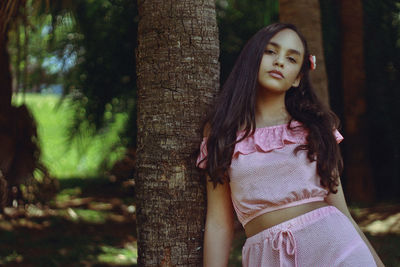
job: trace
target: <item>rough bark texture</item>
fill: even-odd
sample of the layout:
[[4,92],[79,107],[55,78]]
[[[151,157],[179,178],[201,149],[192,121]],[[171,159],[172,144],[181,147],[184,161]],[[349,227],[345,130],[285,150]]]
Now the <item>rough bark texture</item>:
[[282,22],[295,24],[305,37],[308,43],[310,53],[316,55],[317,63],[317,67],[315,71],[310,72],[311,81],[319,98],[324,103],[329,106],[329,101],[328,86],[323,49],[323,45],[321,25],[321,20],[319,0],[298,0],[294,1],[286,0],[279,0],[279,15],[281,23]]
[[353,201],[371,202],[374,198],[374,189],[368,147],[366,120],[366,94],[363,43],[363,13],[361,0],[341,0],[342,47],[342,75],[344,94],[344,108],[346,139],[346,169],[347,182],[346,187],[349,198]]
[[195,167],[195,161],[190,156],[199,146],[201,140],[200,123],[211,101],[217,92],[219,83],[219,44],[214,0],[184,0],[180,1],[164,0],[138,1],[139,15],[137,61],[138,89],[138,121],[137,182],[138,262],[138,266],[202,266],[202,249],[205,207],[205,187]]

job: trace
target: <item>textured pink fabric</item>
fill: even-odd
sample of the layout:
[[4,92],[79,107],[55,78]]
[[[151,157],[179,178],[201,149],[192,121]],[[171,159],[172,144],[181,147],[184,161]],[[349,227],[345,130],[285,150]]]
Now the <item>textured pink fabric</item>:
[[247,239],[242,249],[242,266],[247,267],[312,267],[316,266],[321,267],[375,267],[376,265],[372,256],[368,248],[346,216],[333,206],[328,206],[314,210],[267,229]]
[[[310,163],[307,157],[307,151],[301,149],[295,156],[294,149],[300,144],[306,144],[307,131],[297,120],[291,123],[292,130],[287,129],[287,124],[258,128],[253,135],[236,144],[229,172],[232,202],[238,218],[243,226],[254,218],[264,213],[279,209],[290,207],[310,202],[323,200],[329,192],[320,185],[320,178],[316,171],[316,161]],[[205,168],[205,161],[199,162],[207,156],[206,143],[208,139],[204,138],[197,161],[198,167]],[[338,143],[344,139],[336,129],[334,133]],[[237,141],[243,136],[244,132],[240,131],[237,136]]]

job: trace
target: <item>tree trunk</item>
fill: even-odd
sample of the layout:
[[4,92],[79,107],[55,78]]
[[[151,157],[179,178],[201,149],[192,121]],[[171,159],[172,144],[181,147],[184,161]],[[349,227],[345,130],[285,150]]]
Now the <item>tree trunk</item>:
[[10,60],[9,55],[7,49],[8,35],[7,37],[8,30],[6,32],[0,35],[0,116],[4,115],[9,110],[11,106],[12,86],[12,82],[10,68]]
[[298,0],[294,1],[286,0],[279,0],[279,14],[281,23],[282,22],[295,24],[305,37],[308,43],[310,54],[316,55],[317,63],[317,67],[315,71],[310,72],[311,81],[320,100],[325,104],[329,106],[329,100],[327,76],[326,72],[323,45],[321,25],[321,18],[319,0]]
[[0,4],[0,120],[5,116],[11,107],[12,87],[12,81],[10,67],[10,60],[9,55],[7,50],[8,36],[8,32],[10,28],[10,24],[15,20],[21,6],[25,5],[25,0],[3,0]]
[[136,181],[137,193],[138,253],[138,266],[201,266],[204,221],[205,213],[205,186],[195,167],[195,160],[189,156],[199,147],[201,139],[200,124],[212,99],[216,95],[219,84],[219,44],[214,0],[197,1],[193,0],[171,1],[139,0],[138,4],[139,12],[137,61],[138,91],[138,122],[137,175]]
[[368,145],[368,137],[365,117],[366,113],[366,94],[363,43],[363,13],[361,0],[342,0],[340,10],[341,10],[342,38],[342,75],[344,95],[344,110],[346,138],[346,165],[345,167],[347,179],[346,189],[350,199],[353,201],[370,202],[374,200],[374,190]]
[[12,201],[20,192],[16,195],[10,194],[11,189],[14,187],[18,189],[19,185],[25,180],[32,179],[34,171],[38,169],[45,171],[45,169],[40,162],[40,151],[35,119],[34,119],[25,105],[19,107],[15,107],[11,105],[12,93],[12,77],[10,69],[10,58],[7,50],[8,32],[10,28],[10,24],[16,22],[21,8],[25,6],[26,0],[10,0],[0,2],[0,148],[0,208],[5,204],[10,205]]

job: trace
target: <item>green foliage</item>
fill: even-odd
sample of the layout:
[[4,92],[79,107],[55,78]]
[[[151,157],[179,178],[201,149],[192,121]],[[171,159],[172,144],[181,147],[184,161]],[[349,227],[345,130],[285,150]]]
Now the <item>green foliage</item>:
[[56,72],[55,65],[49,63],[54,59],[55,55],[54,51],[45,49],[51,37],[48,33],[48,30],[51,25],[51,16],[34,16],[30,0],[27,5],[24,12],[24,16],[21,23],[15,23],[15,29],[8,34],[10,39],[9,46],[9,50],[13,75],[17,91],[28,92],[39,92],[41,86],[47,84],[54,84],[60,82],[60,75]]
[[[75,59],[75,64],[68,72],[65,77],[65,93],[72,100],[74,112],[69,136],[73,137],[84,134],[94,135],[102,131],[108,131],[110,126],[116,119],[115,114],[125,111],[132,115],[130,121],[135,121],[136,78],[135,59],[134,49],[136,45],[137,27],[137,13],[134,1],[126,0],[101,0],[97,1],[78,1],[73,12],[74,18],[74,40],[65,40],[64,52],[68,48]],[[129,145],[135,145],[136,139],[136,123],[131,123],[127,128],[125,143]]]
[[112,263],[120,265],[127,265],[132,266],[132,264],[136,264],[137,260],[137,248],[133,247],[134,246],[129,246],[126,248],[117,248],[109,246],[102,246],[101,249],[103,253],[97,256],[98,260],[101,262],[108,263]]
[[219,29],[220,47],[221,77],[222,84],[228,76],[240,52],[247,40],[259,30],[271,23],[278,21],[278,13],[279,1],[275,0],[258,0],[250,1],[228,0],[220,0],[216,2],[217,17]]
[[[75,156],[81,162],[88,158],[102,158],[91,162],[78,163],[78,167],[70,166],[71,174],[77,169],[85,169],[80,167],[94,162],[109,165],[108,155],[122,146],[136,146],[136,75],[134,50],[136,45],[137,29],[137,13],[135,1],[125,0],[69,1],[57,0],[48,2],[44,1],[34,2],[28,0],[20,25],[11,33],[10,51],[16,86],[24,92],[38,92],[51,85],[63,84],[63,99],[70,110],[65,114],[60,114],[62,127],[51,129],[55,135],[63,130],[68,145],[51,144],[52,148],[62,146],[74,151],[73,145],[78,148]],[[118,142],[113,146],[104,145],[102,140],[107,132],[118,130],[112,135],[117,135]],[[98,147],[94,153],[85,149],[94,146]],[[88,140],[96,136],[91,144]],[[52,170],[59,175],[60,171]],[[66,110],[62,107],[60,113]],[[90,167],[92,173],[96,172]],[[71,163],[75,161],[67,160]]]
[[[115,122],[109,125],[109,131],[103,132],[95,136],[87,135],[81,135],[76,141],[78,145],[74,146],[69,146],[66,138],[68,128],[73,117],[73,104],[69,101],[65,101],[59,106],[60,97],[55,95],[33,94],[25,94],[25,102],[33,114],[38,124],[38,132],[42,154],[42,160],[48,169],[51,175],[59,178],[70,177],[88,177],[101,174],[102,169],[108,169],[112,163],[122,156],[124,152],[123,142],[118,133],[122,131],[128,118],[127,113],[119,113],[115,115]],[[22,95],[17,95],[14,99],[16,105],[20,104],[22,100]],[[103,162],[106,156],[108,162]]]
[[74,209],[74,212],[76,212],[77,218],[77,220],[80,220],[89,223],[94,223],[99,224],[97,223],[102,223],[106,222],[107,213],[103,211],[92,210],[88,209]]

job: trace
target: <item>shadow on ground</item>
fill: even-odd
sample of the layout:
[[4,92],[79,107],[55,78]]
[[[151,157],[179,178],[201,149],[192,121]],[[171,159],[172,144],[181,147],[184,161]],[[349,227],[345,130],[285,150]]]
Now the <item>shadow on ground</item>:
[[0,266],[135,266],[137,257],[135,208],[133,204],[133,187],[110,182],[104,178],[88,179],[71,178],[60,180],[60,192],[55,200],[46,206],[36,205],[27,205],[17,208],[8,208],[0,221]]
[[[4,214],[0,216],[0,266],[136,266],[137,253],[135,212],[133,183],[129,181],[123,184],[111,182],[104,178],[69,178],[60,180],[60,191],[55,200],[51,202],[47,206],[35,205],[27,205],[23,207],[6,209]],[[362,208],[352,207],[351,211],[355,219],[369,239],[386,265],[392,267],[400,267],[400,206],[391,204],[381,204],[370,208]],[[241,248],[245,241],[245,236],[238,222],[230,258],[229,266],[241,266]]]

